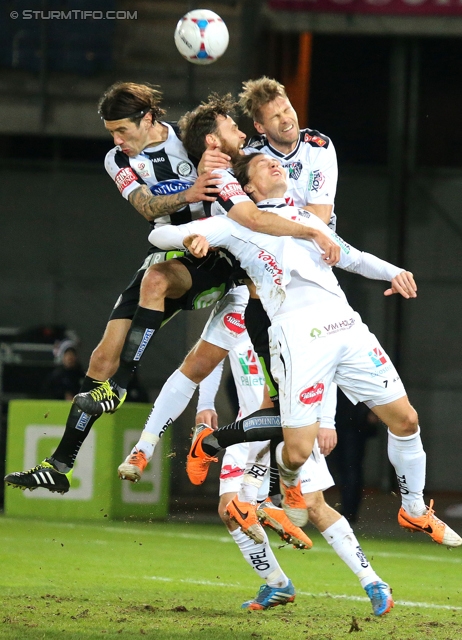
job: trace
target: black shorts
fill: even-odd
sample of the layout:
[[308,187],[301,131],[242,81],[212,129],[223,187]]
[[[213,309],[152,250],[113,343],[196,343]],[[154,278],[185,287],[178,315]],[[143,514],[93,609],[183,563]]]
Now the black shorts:
[[163,251],[157,250],[148,255],[140,268],[135,274],[127,288],[120,295],[110,315],[108,320],[121,319],[132,319],[137,308],[139,300],[141,282],[146,269],[150,266],[172,259],[178,259],[188,270],[192,279],[192,288],[180,298],[174,300],[165,298],[165,321],[172,317],[178,310],[192,310],[210,306],[223,297],[232,285],[232,268],[228,259],[219,252],[210,252],[203,258],[195,258],[189,252],[175,251]]

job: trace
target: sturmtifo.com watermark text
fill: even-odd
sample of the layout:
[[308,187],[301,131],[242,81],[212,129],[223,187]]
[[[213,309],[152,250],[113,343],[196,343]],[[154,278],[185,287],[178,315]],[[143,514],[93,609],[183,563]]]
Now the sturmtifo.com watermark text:
[[137,11],[112,10],[108,11],[72,10],[66,11],[50,10],[52,11],[29,10],[26,9],[20,12],[14,11],[10,11],[10,18],[15,19],[21,19],[28,20],[32,19],[41,20],[137,20]]

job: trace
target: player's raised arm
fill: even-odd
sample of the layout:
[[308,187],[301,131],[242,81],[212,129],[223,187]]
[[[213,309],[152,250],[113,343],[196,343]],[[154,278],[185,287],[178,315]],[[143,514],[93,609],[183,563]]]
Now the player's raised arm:
[[173,214],[189,204],[201,201],[213,201],[219,191],[220,178],[209,171],[199,176],[195,182],[187,189],[171,195],[153,195],[147,185],[141,185],[129,193],[128,200],[143,217],[150,221],[162,216]]

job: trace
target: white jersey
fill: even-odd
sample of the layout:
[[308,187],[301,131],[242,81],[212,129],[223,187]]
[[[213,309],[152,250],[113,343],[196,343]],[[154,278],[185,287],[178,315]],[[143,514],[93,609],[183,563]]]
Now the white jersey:
[[[166,141],[152,147],[147,147],[134,158],[127,156],[118,145],[108,152],[105,159],[105,168],[116,184],[120,192],[125,199],[137,188],[141,185],[147,185],[154,195],[172,195],[190,188],[197,178],[197,173],[195,165],[187,153],[173,126],[165,121],[160,123],[169,129]],[[152,224],[154,227],[169,224],[182,224],[204,216],[203,203],[195,203],[186,206],[171,215],[166,215],[155,219]]]
[[[248,145],[243,149],[246,154],[256,151],[264,153],[279,160],[286,171],[288,187],[285,197],[287,204],[299,207],[304,207],[309,204],[325,204],[334,205],[338,176],[337,158],[333,143],[328,137],[315,130],[306,128],[300,131],[299,139],[293,151],[287,154],[283,154],[272,146],[268,141],[265,135],[257,135],[251,138]],[[331,219],[328,226],[335,231],[336,225],[336,216],[332,209]]]
[[[200,234],[207,238],[211,246],[224,247],[240,261],[242,267],[255,284],[257,292],[270,319],[278,312],[286,297],[286,288],[295,273],[311,287],[304,287],[304,304],[318,304],[322,293],[332,301],[346,302],[346,298],[332,270],[321,258],[321,251],[315,242],[286,236],[272,236],[252,231],[227,217],[218,215],[206,220],[197,221],[178,227],[170,227],[153,231],[148,238],[152,243],[162,248],[183,248],[183,238],[191,234]],[[259,203],[260,207],[297,222],[309,225],[322,231],[331,237],[341,247],[339,267],[356,272],[374,279],[391,280],[403,270],[368,254],[360,251],[349,245],[333,232],[316,216],[308,212],[286,205],[283,199],[274,199]]]

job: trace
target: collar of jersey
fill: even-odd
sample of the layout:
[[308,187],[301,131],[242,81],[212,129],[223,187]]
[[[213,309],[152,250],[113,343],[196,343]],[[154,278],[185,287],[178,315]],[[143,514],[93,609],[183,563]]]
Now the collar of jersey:
[[257,204],[257,207],[263,209],[267,209],[268,207],[275,208],[279,208],[287,206],[287,204],[284,199],[285,198],[269,198],[271,199],[266,199],[262,201]]
[[293,151],[286,155],[276,149],[271,145],[267,139],[266,140],[266,144],[274,156],[288,160],[292,158],[298,151],[301,143],[302,137],[302,133],[300,130],[300,133],[298,141]]

